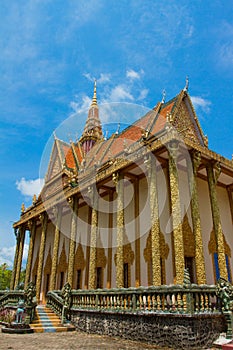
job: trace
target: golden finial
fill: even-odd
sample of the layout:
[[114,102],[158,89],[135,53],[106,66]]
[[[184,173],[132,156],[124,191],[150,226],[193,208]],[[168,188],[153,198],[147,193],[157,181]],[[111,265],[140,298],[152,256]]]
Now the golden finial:
[[33,197],[33,204],[34,206],[37,200],[36,194],[34,194]]
[[21,213],[23,214],[25,211],[25,207],[24,203],[22,203],[21,208]]
[[189,84],[189,78],[187,74],[186,76],[186,81],[184,89],[185,92],[188,92]]
[[165,102],[166,95],[166,91],[164,88],[162,92],[162,97],[161,104],[164,104]]
[[97,105],[97,101],[96,88],[96,80],[95,78],[94,85],[94,94],[93,95],[92,102],[91,106],[96,106]]

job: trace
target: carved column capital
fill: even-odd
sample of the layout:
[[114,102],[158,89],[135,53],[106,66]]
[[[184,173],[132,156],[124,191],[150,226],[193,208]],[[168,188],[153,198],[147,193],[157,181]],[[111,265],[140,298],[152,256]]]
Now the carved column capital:
[[193,152],[192,156],[193,172],[196,177],[197,171],[201,163],[201,152],[197,151],[196,151],[194,152]]
[[151,162],[151,158],[150,155],[145,155],[144,158],[144,162],[146,169],[148,173],[148,176],[150,176],[150,171],[152,166]]
[[216,162],[213,167],[214,178],[214,182],[216,186],[218,180],[221,173],[221,166],[220,162]]
[[176,160],[178,155],[179,147],[179,141],[175,139],[171,140],[168,144],[168,149],[170,157],[174,159],[175,162]]
[[69,207],[72,207],[74,202],[74,197],[70,197],[67,199],[69,205],[71,206]]
[[45,212],[44,212],[40,214],[39,217],[40,223],[41,221],[42,225],[45,217]]
[[117,187],[119,179],[119,173],[113,173],[112,176],[112,180],[115,186]]

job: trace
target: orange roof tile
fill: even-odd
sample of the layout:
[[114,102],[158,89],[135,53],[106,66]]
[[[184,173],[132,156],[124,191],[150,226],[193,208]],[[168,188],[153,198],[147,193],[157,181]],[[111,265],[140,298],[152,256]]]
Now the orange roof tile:
[[[133,124],[121,132],[120,134],[110,138],[95,145],[86,156],[87,163],[86,165],[90,167],[98,163],[103,164],[111,158],[117,157],[121,153],[125,150],[125,148],[142,139],[142,131],[149,129],[150,134],[154,135],[164,129],[166,122],[167,113],[170,113],[175,103],[175,98],[166,104],[161,106],[159,113],[155,110],[149,112]],[[62,145],[66,161],[66,165],[70,168],[75,168],[76,164],[75,159],[71,146],[66,145]],[[79,161],[82,162],[82,155],[78,146],[79,145],[74,145],[75,150]]]
[[76,164],[72,149],[71,147],[66,151],[65,156],[65,158],[67,167],[74,169],[76,166]]

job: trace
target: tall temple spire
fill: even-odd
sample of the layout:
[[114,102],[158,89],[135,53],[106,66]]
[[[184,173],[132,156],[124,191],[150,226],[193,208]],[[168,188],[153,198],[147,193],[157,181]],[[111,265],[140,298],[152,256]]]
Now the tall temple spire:
[[96,106],[97,106],[97,101],[96,86],[96,80],[95,78],[94,85],[94,94],[93,95],[91,107]]
[[103,139],[103,135],[101,123],[99,117],[99,110],[97,102],[97,94],[96,81],[95,79],[94,86],[94,91],[91,105],[88,112],[88,116],[86,122],[83,133],[79,141],[82,147],[84,154],[88,153],[95,143]]

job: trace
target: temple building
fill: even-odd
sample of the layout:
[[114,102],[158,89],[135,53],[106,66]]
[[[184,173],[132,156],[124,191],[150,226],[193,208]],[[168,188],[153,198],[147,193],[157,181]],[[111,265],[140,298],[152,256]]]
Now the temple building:
[[22,207],[20,219],[14,225],[16,240],[16,248],[11,285],[11,289],[16,288],[19,282],[25,238],[29,234],[30,240],[26,269],[25,288],[31,280],[36,283],[37,300],[43,302],[48,291],[61,289],[65,283],[69,282],[73,289],[122,288],[157,285],[183,284],[184,268],[189,268],[191,282],[199,284],[215,284],[220,276],[230,281],[232,280],[233,253],[233,162],[208,149],[208,139],[203,133],[186,87],[176,96],[168,102],[162,100],[151,110],[123,131],[114,133],[108,139],[103,136],[100,111],[97,101],[95,82],[93,98],[81,138],[73,142],[67,143],[55,137],[44,186],[38,198],[34,197],[32,205],[27,208]]

